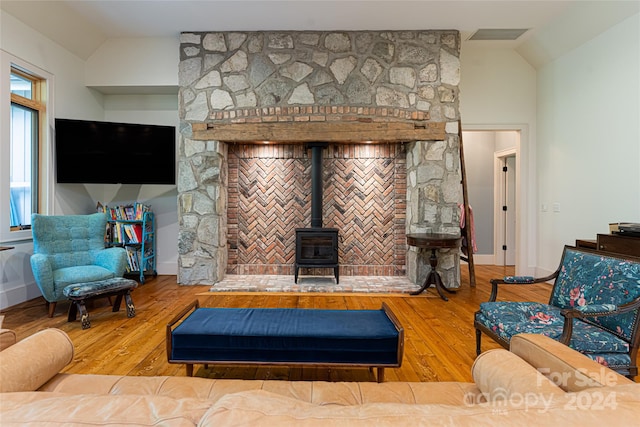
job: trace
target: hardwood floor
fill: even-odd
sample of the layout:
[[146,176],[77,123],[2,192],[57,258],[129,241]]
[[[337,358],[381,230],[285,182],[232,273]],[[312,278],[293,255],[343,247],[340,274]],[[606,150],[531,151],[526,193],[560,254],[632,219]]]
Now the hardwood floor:
[[[177,286],[175,276],[159,276],[138,287],[132,294],[136,309],[136,317],[128,319],[124,310],[113,314],[106,298],[97,300],[88,308],[92,327],[83,331],[79,321],[67,323],[68,302],[59,303],[54,318],[48,318],[43,298],[38,298],[4,310],[3,328],[15,329],[19,340],[43,328],[56,327],[68,333],[75,345],[75,357],[63,372],[76,373],[138,375],[185,375],[185,365],[167,363],[165,333],[166,324],[183,308],[196,298],[203,307],[289,307],[345,309],[378,309],[384,301],[390,306],[405,329],[405,351],[402,367],[385,369],[385,381],[472,381],[470,370],[475,357],[475,334],[473,326],[473,315],[480,303],[488,299],[490,291],[489,279],[514,273],[510,267],[476,266],[476,289],[468,286],[468,268],[462,266],[462,288],[446,302],[440,299],[433,288],[418,296],[406,296],[374,294],[256,293],[224,293],[206,294],[210,286]],[[316,380],[348,381],[373,379],[368,369],[345,369],[229,366],[206,369],[200,366],[195,366],[196,375],[218,378]],[[546,283],[524,287],[515,286],[503,289],[499,299],[522,299],[547,302],[550,288]],[[483,350],[500,347],[487,337],[483,337]]]

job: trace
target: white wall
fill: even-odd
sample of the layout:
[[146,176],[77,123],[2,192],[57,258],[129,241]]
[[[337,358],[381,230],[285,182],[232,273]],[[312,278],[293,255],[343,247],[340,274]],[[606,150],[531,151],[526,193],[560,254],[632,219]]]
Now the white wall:
[[536,181],[536,71],[516,51],[501,48],[489,49],[470,42],[463,45],[461,56],[460,110],[463,130],[519,130],[521,134],[519,173],[521,184],[521,196],[518,201],[519,227],[518,231],[517,274],[534,274],[536,267],[536,193],[535,189]]
[[23,60],[47,71],[55,76],[55,105],[51,106],[56,116],[73,116],[83,119],[101,119],[103,114],[102,95],[85,87],[84,82],[84,61],[62,48],[57,44],[32,29],[5,12],[0,11],[0,48]]
[[[538,263],[543,270],[552,271],[557,267],[563,245],[574,244],[576,238],[594,239],[597,233],[608,233],[608,223],[621,221],[640,222],[640,38],[639,15],[635,15],[541,69],[538,76],[538,195],[541,209],[542,203],[547,206],[547,212],[540,212],[538,230]],[[553,212],[553,203],[559,203],[560,212]]]
[[[55,117],[172,125],[178,127],[176,86],[177,76],[178,40],[173,42],[166,40],[132,42],[139,52],[145,46],[147,59],[157,65],[154,58],[163,57],[171,64],[164,67],[170,69],[145,83],[154,85],[153,91],[173,93],[169,95],[105,95],[88,87],[85,78],[87,63],[6,13],[0,10],[0,49],[1,49],[54,75],[54,104],[49,106],[49,110]],[[177,192],[175,186],[127,185],[89,185],[55,184],[55,197],[51,214],[79,214],[93,212],[98,201],[112,205],[126,203],[138,200],[150,204],[156,214],[158,245],[158,274],[177,274]],[[40,296],[32,274],[29,259],[33,251],[32,241],[10,242],[13,250],[0,252],[0,309]],[[124,60],[108,56],[109,67],[90,82],[97,87],[102,85],[123,88],[142,87],[141,92],[145,92],[144,82],[138,78],[128,81],[122,77],[129,71],[134,77],[148,71],[149,67],[144,68],[142,63],[134,70],[124,65]],[[90,58],[94,72],[104,59]],[[113,45],[109,45],[107,50],[113,54]],[[164,56],[161,52],[160,45],[166,49]],[[110,74],[114,80],[106,79]],[[125,58],[128,52],[121,52]]]
[[[114,205],[130,203],[136,201],[142,202],[150,206],[155,215],[157,235],[157,270],[159,274],[177,275],[178,218],[177,213],[177,187],[173,185],[108,185],[103,187],[103,194],[101,200],[103,204]],[[179,123],[177,95],[107,95],[105,99],[105,120],[109,121],[176,126],[176,138],[178,138]]]
[[[131,88],[152,88],[153,93],[177,93],[178,81],[179,53],[179,38],[162,38],[125,38],[111,39],[102,44],[86,62],[86,78],[85,82],[87,86],[103,88],[108,91]],[[151,93],[152,91],[143,89],[141,93]],[[154,70],[150,74],[149,70]]]
[[[102,95],[85,87],[83,83],[84,77],[84,62],[58,45],[4,12],[0,10],[0,49],[53,75],[54,85],[54,105],[48,105],[49,112],[57,116],[74,116],[85,119],[103,119]],[[32,276],[29,259],[33,249],[32,241],[29,240],[7,243],[15,249],[0,253],[0,309],[41,295]],[[2,91],[9,91],[8,87],[2,87]],[[6,203],[1,203],[2,208],[7,207]]]

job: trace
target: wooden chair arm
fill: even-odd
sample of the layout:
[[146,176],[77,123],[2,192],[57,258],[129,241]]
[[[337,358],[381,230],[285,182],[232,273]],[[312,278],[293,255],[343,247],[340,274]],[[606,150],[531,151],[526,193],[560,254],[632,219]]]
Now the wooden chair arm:
[[635,299],[622,305],[608,304],[592,304],[570,309],[565,309],[561,310],[561,314],[566,318],[575,318],[602,317],[621,314],[627,312],[640,308],[640,298]]
[[563,331],[559,340],[559,342],[560,342],[568,346],[569,346],[570,341],[572,336],[573,328],[573,317],[569,316],[564,316],[564,320]]
[[561,312],[564,318],[563,332],[560,338],[561,343],[568,345],[571,339],[574,318],[582,319],[592,317],[603,317],[622,314],[640,308],[640,298],[637,298],[629,302],[618,306],[614,304],[593,304],[570,309],[562,309]]
[[488,302],[495,302],[497,298],[498,289],[499,285],[516,285],[520,286],[524,285],[528,285],[546,282],[550,280],[555,279],[558,275],[558,270],[550,275],[544,277],[536,278],[532,276],[506,276],[501,279],[496,278],[490,280],[492,287],[491,295]]

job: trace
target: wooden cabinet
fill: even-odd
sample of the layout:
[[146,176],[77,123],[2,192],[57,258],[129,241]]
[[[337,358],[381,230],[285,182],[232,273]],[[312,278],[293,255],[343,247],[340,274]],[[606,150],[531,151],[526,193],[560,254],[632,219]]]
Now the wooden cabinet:
[[579,248],[582,248],[597,249],[597,241],[594,239],[576,239],[575,246]]
[[597,234],[597,250],[619,254],[640,257],[640,237],[625,236],[618,234]]

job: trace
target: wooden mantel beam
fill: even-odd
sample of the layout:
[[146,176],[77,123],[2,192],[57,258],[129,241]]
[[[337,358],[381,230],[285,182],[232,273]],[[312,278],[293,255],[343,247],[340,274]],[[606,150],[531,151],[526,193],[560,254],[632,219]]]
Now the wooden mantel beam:
[[416,123],[394,122],[286,122],[272,123],[196,124],[192,125],[193,134],[191,140],[213,140],[231,143],[261,143],[268,141],[285,144],[289,144],[322,141],[336,143],[361,143],[365,141],[370,141],[380,143],[395,143],[413,141],[444,140],[446,135],[444,122],[424,122]]

